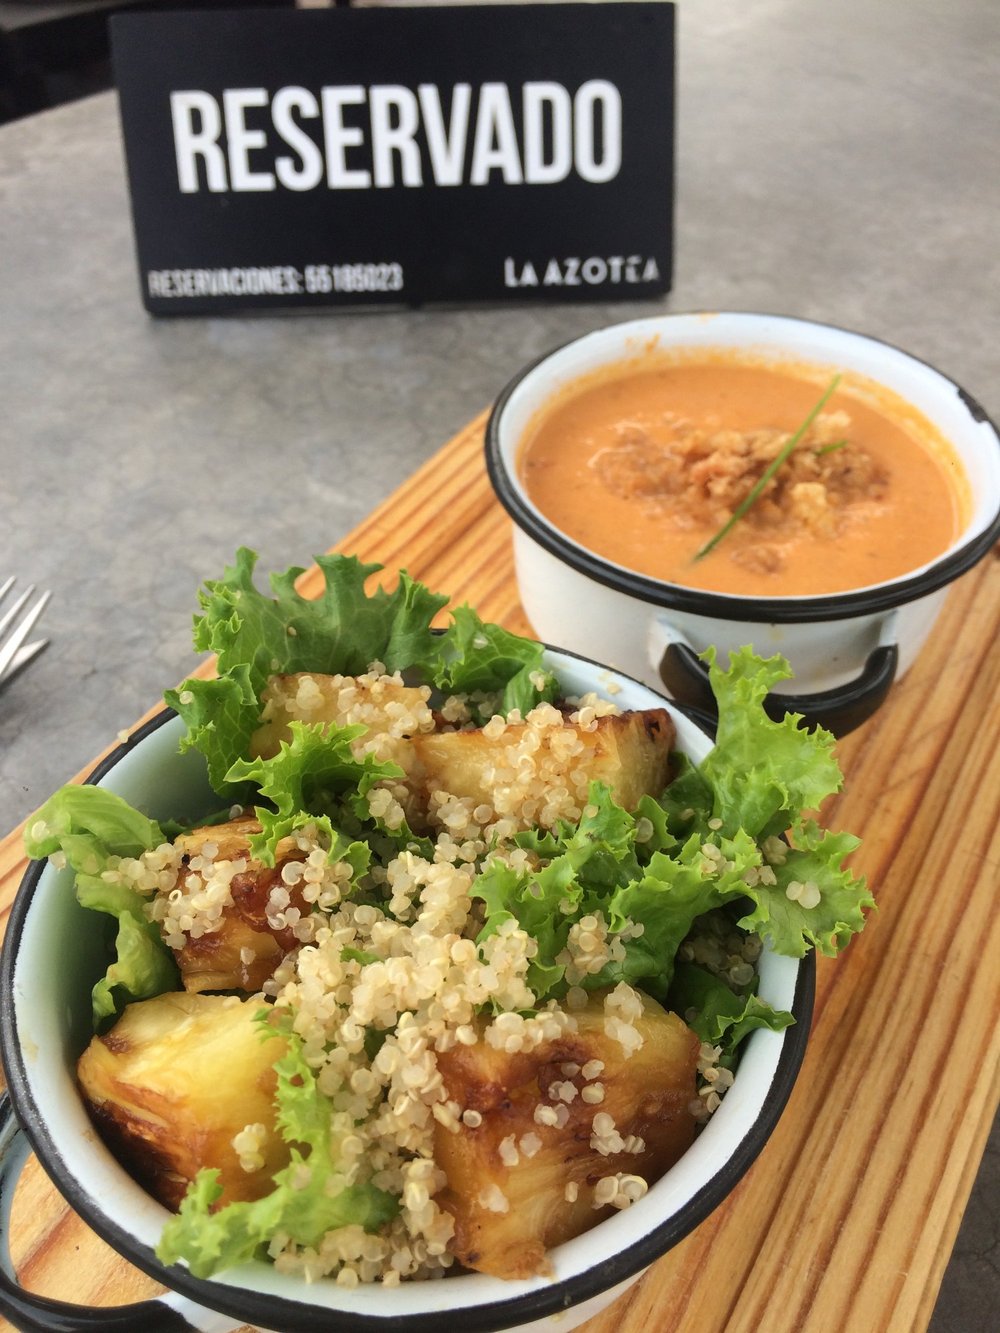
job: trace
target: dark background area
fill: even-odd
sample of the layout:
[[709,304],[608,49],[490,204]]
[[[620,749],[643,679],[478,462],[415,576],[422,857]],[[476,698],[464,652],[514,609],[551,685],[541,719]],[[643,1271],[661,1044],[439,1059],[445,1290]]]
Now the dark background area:
[[113,87],[107,20],[110,15],[138,11],[294,7],[294,0],[189,0],[185,3],[165,0],[0,0],[0,124]]

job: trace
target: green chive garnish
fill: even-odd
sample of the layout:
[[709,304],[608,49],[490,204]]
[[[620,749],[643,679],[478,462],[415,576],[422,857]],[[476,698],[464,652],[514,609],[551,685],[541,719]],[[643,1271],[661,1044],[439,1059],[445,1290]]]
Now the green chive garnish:
[[[749,510],[759,497],[768,483],[804,436],[839,384],[841,376],[836,374],[818,401],[810,411],[803,422],[786,443],[727,521],[697,552],[693,558],[696,562],[709,554],[725,537],[735,525]],[[839,447],[834,445],[828,448]]]

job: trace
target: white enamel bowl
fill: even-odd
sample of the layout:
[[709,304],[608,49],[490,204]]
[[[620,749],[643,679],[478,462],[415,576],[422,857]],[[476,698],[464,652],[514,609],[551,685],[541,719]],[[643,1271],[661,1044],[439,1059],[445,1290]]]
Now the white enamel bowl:
[[[724,653],[749,642],[764,657],[779,652],[789,659],[795,676],[772,700],[772,711],[794,710],[842,735],[865,720],[883,701],[892,683],[909,669],[933,626],[951,582],[983,558],[1000,535],[1000,437],[981,407],[943,373],[882,341],[823,324],[769,315],[723,312],[655,317],[606,327],[567,344],[522,370],[499,395],[487,427],[486,460],[495,493],[514,521],[514,551],[520,598],[535,632],[541,639],[607,662],[694,707],[711,711],[706,675],[695,656],[712,644]],[[813,596],[734,596],[683,587],[638,574],[589,551],[556,528],[528,498],[518,473],[517,454],[529,424],[562,389],[583,376],[642,354],[651,347],[657,351],[731,349],[777,362],[807,363],[857,373],[886,387],[925,415],[950,442],[968,481],[971,503],[964,529],[941,557],[903,576],[851,591]]]
[[[0,1270],[0,1304],[21,1327],[52,1330],[227,1329],[245,1322],[287,1333],[439,1333],[446,1319],[465,1333],[514,1328],[563,1333],[594,1314],[722,1202],[757,1156],[778,1120],[804,1054],[812,1005],[814,968],[811,956],[802,962],[765,953],[761,965],[761,995],[776,1006],[794,1011],[797,1023],[782,1033],[755,1031],[748,1040],[733,1088],[691,1149],[637,1204],[553,1252],[555,1277],[512,1282],[471,1274],[387,1289],[376,1285],[347,1290],[327,1281],[308,1284],[256,1262],[205,1280],[195,1279],[184,1266],[164,1268],[153,1253],[168,1213],[130,1179],[96,1136],[75,1086],[74,1062],[89,1038],[89,988],[106,966],[106,917],[78,907],[69,873],[34,863],[19,890],[0,958],[0,1034],[10,1097],[0,1136],[0,1199],[8,1202],[29,1144],[69,1203],[116,1250],[171,1290],[165,1297],[112,1312],[46,1302],[23,1290]],[[209,791],[199,755],[176,752],[183,726],[166,711],[115,751],[90,779],[118,793],[155,817],[196,817],[218,804]],[[607,689],[608,671],[569,654],[553,652],[548,657],[568,693]],[[616,677],[623,688],[614,698],[623,709],[663,706],[663,699],[627,677]],[[679,747],[698,760],[711,744],[694,722],[675,711]]]

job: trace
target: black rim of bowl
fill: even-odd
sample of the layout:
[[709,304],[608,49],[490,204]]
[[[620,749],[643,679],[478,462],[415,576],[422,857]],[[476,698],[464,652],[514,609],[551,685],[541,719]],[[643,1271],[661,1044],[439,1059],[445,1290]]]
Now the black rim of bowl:
[[[296,1333],[438,1333],[447,1309],[403,1315],[363,1315],[193,1277],[185,1266],[163,1266],[152,1251],[101,1210],[99,1203],[79,1185],[46,1121],[44,1110],[33,1095],[20,1045],[13,999],[14,972],[21,936],[45,862],[31,862],[18,889],[0,954],[0,1049],[14,1112],[35,1154],[67,1202],[92,1229],[117,1252],[159,1282],[206,1307],[243,1320]],[[760,1154],[788,1101],[806,1051],[815,994],[815,957],[811,952],[799,961],[792,1012],[796,1022],[781,1033],[782,1044],[777,1066],[757,1119],[722,1167],[673,1216],[599,1265],[530,1293],[505,1300],[454,1308],[465,1333],[490,1333],[569,1309],[640,1273],[688,1235],[724,1201]],[[102,760],[85,780],[92,784],[105,777],[132,748],[177,715],[168,708],[147,721]]]
[[[602,559],[563,534],[527,504],[512,480],[500,447],[500,423],[508,401],[526,378],[556,354],[592,335],[588,334],[553,347],[520,370],[500,392],[489,415],[484,436],[487,473],[497,497],[515,524],[540,546],[581,575],[642,602],[715,619],[759,623],[815,622],[845,619],[884,612],[939,590],[973,567],[1000,537],[1000,507],[985,529],[917,575],[860,589],[811,597],[752,598],[732,596],[661,581]],[[948,383],[976,421],[990,425],[1000,449],[1000,433],[982,406],[959,385],[932,364],[887,341],[840,326],[788,316],[736,311],[696,312],[673,312],[663,319],[686,318],[709,314],[757,315],[799,326],[822,328],[860,338],[885,347],[930,370]]]

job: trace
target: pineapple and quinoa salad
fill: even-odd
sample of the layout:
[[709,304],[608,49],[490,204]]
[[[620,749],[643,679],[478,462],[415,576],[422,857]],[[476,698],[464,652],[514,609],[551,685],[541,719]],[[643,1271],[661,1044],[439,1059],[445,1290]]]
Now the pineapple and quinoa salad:
[[202,752],[220,807],[197,827],[163,826],[100,787],[64,787],[28,822],[28,853],[73,868],[79,901],[109,915],[111,963],[92,994],[96,1035],[78,1061],[79,1086],[103,1138],[143,1185],[173,1211],[157,1253],[203,1276],[253,1258],[339,1285],[439,1277],[463,1267],[515,1279],[549,1271],[548,1250],[638,1199],[683,1152],[734,1081],[740,1041],[757,1026],[779,1030],[793,1020],[757,998],[757,961],[764,946],[799,957],[811,947],[832,955],[861,927],[872,896],[843,863],[857,840],[821,829],[807,814],[841,783],[830,736],[766,718],[761,701],[788,667],[741,650],[725,670],[709,665],[721,715],[716,746],[697,768],[678,753],[668,711],[620,712],[611,692],[564,699],[540,648],[458,607],[444,632],[430,626],[447,601],[402,574],[394,592],[365,590],[377,569],[347,557],[320,557],[327,589],[313,602],[295,593],[296,568],[273,578],[270,598],[253,585],[254,554],[243,548],[222,579],[204,585],[194,644],[217,655],[217,679],[188,681],[166,696],[188,726],[184,746]]

